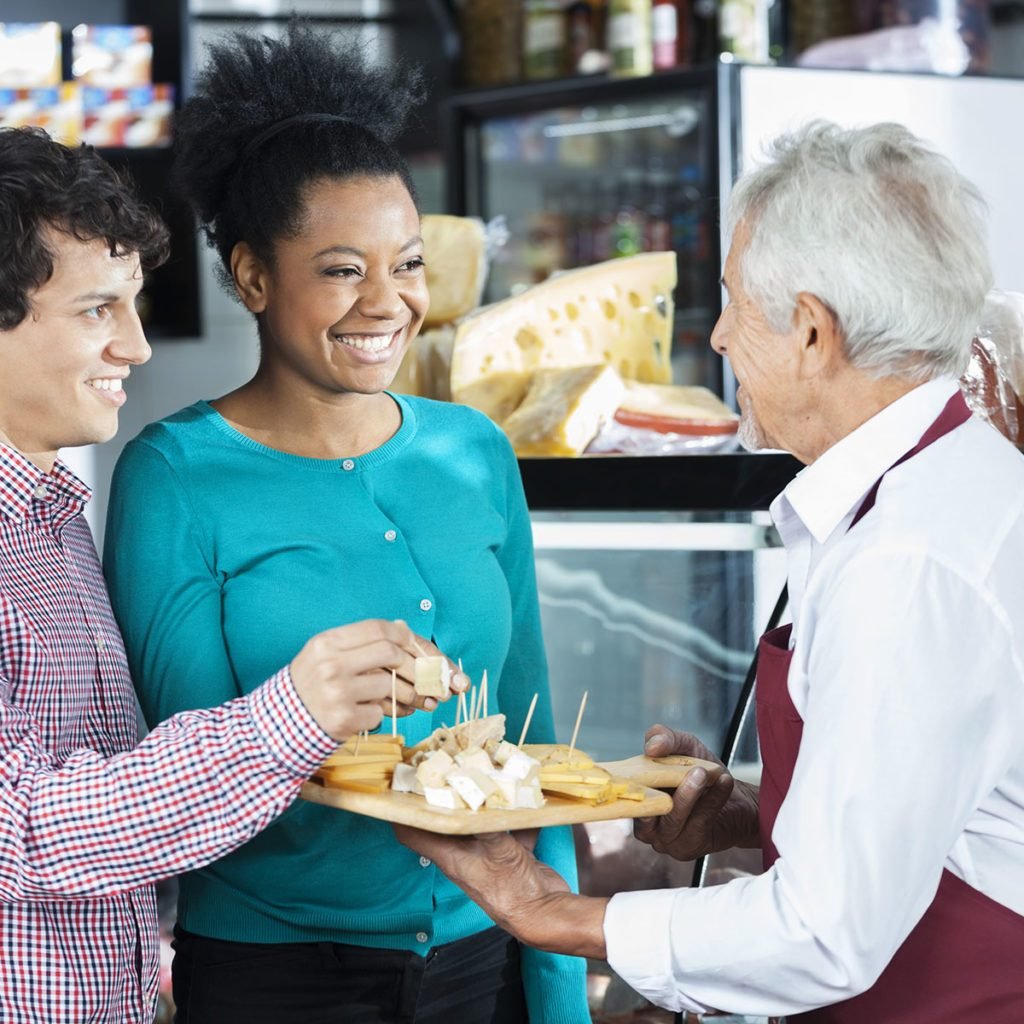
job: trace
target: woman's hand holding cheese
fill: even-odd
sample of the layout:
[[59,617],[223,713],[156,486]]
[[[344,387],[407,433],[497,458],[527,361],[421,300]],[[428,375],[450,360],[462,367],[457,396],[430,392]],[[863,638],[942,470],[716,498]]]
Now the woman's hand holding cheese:
[[[421,697],[414,690],[415,658],[424,653],[444,656],[430,641],[416,636],[405,623],[382,620],[365,620],[325,631],[311,638],[293,660],[290,667],[293,684],[304,704],[324,731],[341,742],[358,732],[377,728],[385,714],[392,714],[392,669],[395,673],[395,711],[401,718],[417,709],[432,710],[438,703],[433,697]],[[451,665],[453,694],[467,689],[469,679],[455,667]]]
[[[692,860],[704,855],[736,847],[753,848],[759,846],[757,789],[749,784],[737,781],[725,770],[714,782],[709,782],[704,772],[699,769],[690,773],[673,795],[673,809],[668,814],[652,819],[637,819],[634,825],[634,835],[660,853],[666,853],[678,860]],[[677,731],[655,724],[645,735],[645,753],[651,757],[684,755],[710,761],[720,760],[692,734]]]

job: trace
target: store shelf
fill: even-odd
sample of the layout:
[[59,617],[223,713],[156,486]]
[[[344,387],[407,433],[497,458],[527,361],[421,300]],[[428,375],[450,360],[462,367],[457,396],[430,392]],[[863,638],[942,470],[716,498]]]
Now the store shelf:
[[803,466],[788,454],[736,454],[661,456],[587,456],[576,459],[522,459],[519,463],[529,508],[533,511],[651,512],[668,511],[754,511],[767,509],[770,503]]

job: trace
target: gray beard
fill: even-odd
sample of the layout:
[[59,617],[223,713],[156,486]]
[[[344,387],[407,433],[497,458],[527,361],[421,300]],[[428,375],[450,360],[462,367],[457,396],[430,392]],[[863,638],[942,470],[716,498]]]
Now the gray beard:
[[739,427],[737,433],[737,440],[744,449],[751,452],[757,452],[767,447],[761,427],[749,410],[741,409],[741,415]]

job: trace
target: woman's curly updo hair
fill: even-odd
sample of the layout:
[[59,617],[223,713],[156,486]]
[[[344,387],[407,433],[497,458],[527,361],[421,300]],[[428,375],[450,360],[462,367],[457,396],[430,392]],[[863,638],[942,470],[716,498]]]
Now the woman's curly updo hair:
[[293,18],[282,40],[236,33],[210,47],[208,63],[198,75],[194,94],[180,112],[176,122],[174,182],[195,208],[208,241],[220,256],[222,282],[232,291],[230,257],[235,245],[244,240],[260,258],[272,266],[274,242],[302,230],[304,189],[315,181],[399,177],[415,202],[415,191],[407,166],[393,144],[411,112],[425,97],[420,71],[400,63],[374,65],[359,45],[338,46],[331,35]]
[[54,254],[47,242],[46,229],[64,232],[83,242],[102,240],[112,256],[139,255],[143,270],[155,269],[168,255],[169,232],[159,217],[135,195],[129,184],[89,146],[70,148],[54,141],[40,128],[0,128],[0,331],[16,328],[31,312],[30,294],[47,283],[54,273]]

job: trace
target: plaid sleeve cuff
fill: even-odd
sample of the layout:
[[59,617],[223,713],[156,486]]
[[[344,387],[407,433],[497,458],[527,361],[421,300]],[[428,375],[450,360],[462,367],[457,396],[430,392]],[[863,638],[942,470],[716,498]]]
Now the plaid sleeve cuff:
[[255,729],[271,753],[286,769],[303,778],[308,777],[338,747],[338,743],[322,729],[308,710],[295,690],[290,674],[290,669],[287,665],[253,692],[248,698],[251,718]]

